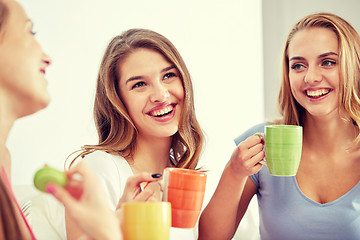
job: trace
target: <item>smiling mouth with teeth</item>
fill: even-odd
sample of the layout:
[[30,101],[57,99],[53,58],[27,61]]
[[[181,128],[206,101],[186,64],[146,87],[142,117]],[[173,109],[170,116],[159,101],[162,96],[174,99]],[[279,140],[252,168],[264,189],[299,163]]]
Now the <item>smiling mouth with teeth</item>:
[[328,94],[331,90],[329,89],[320,89],[318,90],[306,90],[305,92],[308,97],[314,98],[318,98]]
[[168,106],[162,109],[158,110],[157,110],[150,112],[150,115],[156,117],[162,117],[171,113],[172,112],[174,107],[171,105]]

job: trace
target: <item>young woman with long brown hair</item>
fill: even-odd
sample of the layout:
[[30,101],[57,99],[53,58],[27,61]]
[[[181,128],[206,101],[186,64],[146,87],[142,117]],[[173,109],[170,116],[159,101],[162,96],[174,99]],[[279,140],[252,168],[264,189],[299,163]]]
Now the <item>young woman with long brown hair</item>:
[[[193,91],[190,75],[184,62],[178,51],[170,41],[162,35],[148,29],[131,29],[112,39],[105,52],[98,75],[94,109],[95,122],[99,137],[99,143],[95,145],[85,145],[80,155],[84,161],[99,177],[113,210],[119,209],[122,202],[129,201],[145,201],[160,200],[157,184],[151,184],[143,191],[141,183],[154,180],[149,173],[162,173],[165,167],[196,168],[203,145],[203,135],[195,115]],[[76,239],[82,234],[73,225],[71,219],[66,214],[66,221],[67,235],[69,239]]]

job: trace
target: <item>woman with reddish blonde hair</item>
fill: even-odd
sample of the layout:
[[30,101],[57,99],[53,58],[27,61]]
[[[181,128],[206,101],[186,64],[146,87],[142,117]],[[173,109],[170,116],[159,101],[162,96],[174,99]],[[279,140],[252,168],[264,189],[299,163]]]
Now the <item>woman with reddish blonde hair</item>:
[[[8,135],[14,123],[18,119],[32,114],[46,107],[50,101],[45,74],[47,67],[51,64],[51,60],[44,52],[34,36],[32,21],[28,18],[22,6],[14,0],[0,0],[0,120],[0,239],[36,239],[13,193],[10,181],[11,165],[11,157],[6,145]],[[47,190],[61,201],[67,208],[75,221],[88,237],[96,239],[121,239],[120,222],[116,216],[109,208],[96,179],[84,164],[79,164],[67,173],[69,185],[69,189],[77,189],[79,194],[75,197],[64,189],[53,184],[48,184]],[[77,175],[76,180],[71,176]],[[78,179],[79,175],[83,178]]]

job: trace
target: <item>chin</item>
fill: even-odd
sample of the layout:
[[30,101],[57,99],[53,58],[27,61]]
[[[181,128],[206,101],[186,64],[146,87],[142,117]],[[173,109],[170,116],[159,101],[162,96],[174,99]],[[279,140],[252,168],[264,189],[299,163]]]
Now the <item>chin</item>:
[[49,105],[50,101],[50,96],[48,92],[45,93],[40,97],[34,100],[35,101],[37,102],[33,105],[38,105],[39,109],[40,110],[47,107]]
[[24,109],[22,114],[20,114],[20,117],[18,118],[26,116],[31,115],[45,108],[49,105],[50,101],[50,98],[48,94],[47,96],[41,99],[37,99],[35,100],[30,104],[27,105],[29,106],[24,106]]
[[178,132],[178,128],[174,129],[167,129],[167,131],[165,131],[159,134],[159,136],[166,137],[172,137]]

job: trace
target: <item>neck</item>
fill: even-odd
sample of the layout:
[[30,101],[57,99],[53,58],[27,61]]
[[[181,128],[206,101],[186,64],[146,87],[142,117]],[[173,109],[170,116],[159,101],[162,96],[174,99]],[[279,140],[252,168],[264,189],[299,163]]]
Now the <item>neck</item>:
[[0,146],[5,146],[9,133],[16,119],[20,117],[17,113],[16,108],[16,103],[15,105],[16,100],[13,96],[6,91],[2,91],[1,87],[0,90]]
[[17,118],[17,116],[13,110],[13,106],[7,97],[5,93],[1,91],[0,100],[0,167],[4,167],[6,172],[10,180],[10,172],[11,164],[10,155],[6,145],[9,133],[14,123]]
[[329,152],[341,149],[349,149],[352,145],[355,138],[358,132],[358,128],[353,124],[350,118],[335,117],[323,118],[316,118],[308,115],[304,123],[304,143],[307,147],[311,146],[312,149],[323,150]]
[[162,173],[165,168],[170,166],[169,154],[171,145],[171,137],[165,138],[156,138],[148,139],[138,135],[136,143],[136,151],[133,157],[134,162],[131,166],[134,173],[146,171],[152,173]]

